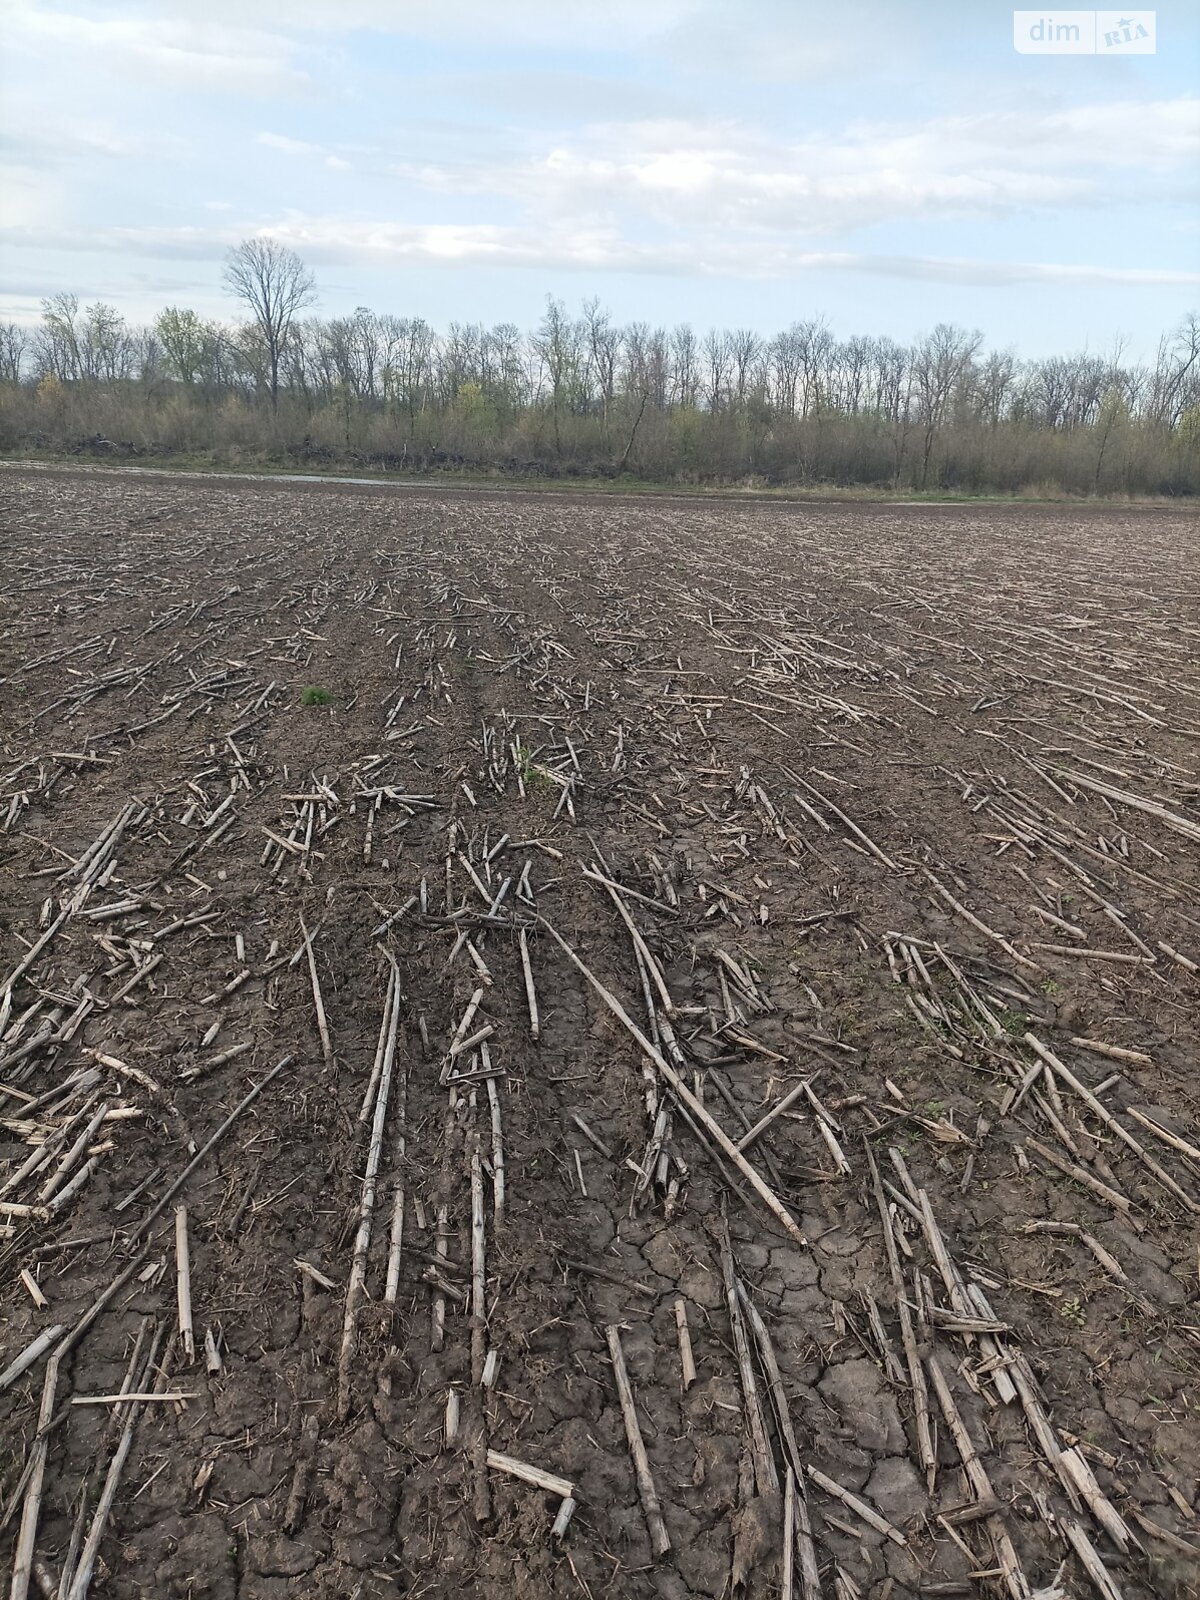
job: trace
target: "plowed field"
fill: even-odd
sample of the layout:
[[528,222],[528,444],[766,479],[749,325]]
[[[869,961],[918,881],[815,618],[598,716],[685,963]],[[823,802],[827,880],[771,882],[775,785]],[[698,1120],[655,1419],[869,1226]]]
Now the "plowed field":
[[854,1596],[1168,1596],[1200,1593],[1197,1051],[1200,992],[1200,525],[1182,514],[1106,509],[747,503],[261,483],[5,470],[0,485],[0,1562],[11,1596],[213,1597]]

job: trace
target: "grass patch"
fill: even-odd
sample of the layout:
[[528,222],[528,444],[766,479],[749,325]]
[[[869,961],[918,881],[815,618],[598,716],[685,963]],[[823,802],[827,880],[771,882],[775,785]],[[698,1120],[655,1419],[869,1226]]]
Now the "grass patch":
[[26,446],[0,449],[0,462],[12,466],[36,466],[118,473],[202,476],[306,482],[376,483],[415,487],[432,484],[441,488],[647,498],[853,504],[1058,505],[1081,507],[1166,507],[1177,513],[1197,511],[1193,497],[1146,494],[1094,496],[1037,485],[1012,492],[974,492],[948,488],[919,490],[878,484],[828,483],[767,483],[757,479],[699,483],[667,477],[659,480],[628,475],[607,476],[534,474],[503,468],[427,466],[389,469],[340,458],[312,467],[263,450],[240,453],[149,451],[116,464],[109,453]]
[[514,751],[517,770],[526,789],[555,789],[557,785],[555,778],[545,767],[537,764],[534,758],[538,752],[530,750],[518,741]]
[[1009,1036],[1016,1038],[1021,1038],[1028,1027],[1028,1019],[1012,1007],[1003,1006],[994,1009],[994,1013],[1000,1025]]
[[334,699],[333,693],[319,686],[305,686],[301,692],[300,703],[304,706],[319,706],[332,704]]

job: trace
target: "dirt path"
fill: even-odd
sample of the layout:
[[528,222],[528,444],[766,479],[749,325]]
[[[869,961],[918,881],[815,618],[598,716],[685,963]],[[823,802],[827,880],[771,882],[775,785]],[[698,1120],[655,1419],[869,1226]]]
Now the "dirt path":
[[0,480],[0,1371],[34,1353],[0,1392],[0,1565],[11,1595],[214,1596],[754,1596],[1091,1595],[1200,1594],[1197,1034],[1200,949],[1200,632],[1195,519],[1150,512],[705,504],[8,472]]

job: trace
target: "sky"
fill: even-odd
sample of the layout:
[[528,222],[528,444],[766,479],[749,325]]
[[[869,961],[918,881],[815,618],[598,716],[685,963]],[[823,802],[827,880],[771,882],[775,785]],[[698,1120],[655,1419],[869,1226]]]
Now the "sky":
[[1022,55],[1014,49],[1012,7],[968,0],[480,0],[0,0],[0,320],[35,321],[42,297],[62,290],[109,302],[139,322],[171,303],[229,319],[237,309],[220,287],[224,253],[240,239],[264,234],[292,246],[316,272],[320,313],[339,316],[359,305],[429,320],[537,323],[549,293],[575,307],[596,295],[620,321],[775,329],[823,315],[837,334],[881,333],[906,342],[941,320],[963,324],[1029,357],[1082,348],[1151,356],[1160,334],[1200,307],[1200,3],[1178,0],[1156,11],[1156,54]]

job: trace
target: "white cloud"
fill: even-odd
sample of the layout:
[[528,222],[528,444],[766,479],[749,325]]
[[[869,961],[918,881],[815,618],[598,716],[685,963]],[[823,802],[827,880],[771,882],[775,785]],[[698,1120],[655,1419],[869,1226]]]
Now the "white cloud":
[[325,169],[333,171],[352,171],[352,163],[343,157],[316,144],[271,132],[260,132],[256,137],[256,143],[285,155],[304,159],[310,162],[319,162]]
[[29,295],[7,292],[0,299],[0,322],[12,322],[24,327],[33,327],[40,321],[42,296]]
[[37,120],[28,101],[19,106],[13,94],[0,111],[0,136],[12,151],[19,150],[23,165],[40,169],[77,170],[80,163],[93,156],[118,162],[167,155],[174,158],[185,150],[187,142],[169,130],[157,130],[151,134],[118,128],[107,121],[79,119],[68,114]]
[[[928,28],[937,25],[937,12],[949,0],[921,0],[921,14],[897,0],[854,0],[854,4],[800,5],[794,0],[698,0],[667,30],[660,44],[665,55],[692,68],[770,83],[810,83],[840,71],[862,75],[883,61],[895,68],[916,56],[929,53]],[[963,9],[959,0],[953,25],[963,30]]]
[[[334,34],[364,31],[442,46],[485,46],[498,50],[585,51],[653,58],[657,64],[773,82],[810,82],[835,69],[863,70],[866,65],[928,56],[930,28],[961,35],[968,31],[961,0],[920,0],[920,13],[896,0],[854,0],[853,6],[800,4],[798,0],[581,0],[385,0],[205,0],[208,14],[266,27]],[[195,0],[158,0],[159,8],[185,17],[193,13]]]
[[103,63],[128,76],[131,83],[148,82],[168,88],[270,96],[295,92],[309,85],[309,75],[296,63],[296,45],[287,34],[218,23],[197,14],[199,8],[191,5],[186,16],[178,18],[125,15],[92,16],[48,9],[25,0],[6,6],[5,47],[14,56],[18,51],[41,58],[46,68],[66,57],[81,58],[89,64]]
[[1014,211],[1105,204],[1124,197],[1142,200],[1176,192],[1200,159],[1200,99],[1082,106],[1071,111],[943,117],[907,124],[861,123],[834,137],[786,143],[737,124],[649,121],[595,128],[524,163],[398,164],[391,170],[431,190],[508,195],[536,215],[616,215],[630,210],[692,230],[697,222],[771,233],[828,234],[895,219],[1002,217]]
[[314,144],[264,130],[256,136],[256,143],[284,154],[310,158],[320,154],[320,147]]
[[[1144,244],[1145,267],[1103,266],[1095,241],[1113,238],[1113,256],[1131,260],[1131,241],[1107,232],[1102,209],[1123,203],[1172,263],[1191,264],[1181,239],[1200,169],[1200,98],[1138,100],[1129,75],[1119,97],[1070,107],[1063,79],[977,96],[919,61],[872,96],[866,62],[894,45],[918,56],[923,45],[900,39],[914,11],[891,0],[861,0],[822,11],[786,0],[606,0],[604,7],[566,0],[289,0],[0,0],[6,34],[10,168],[0,174],[4,241],[21,249],[30,282],[78,267],[95,294],[93,251],[107,251],[113,278],[159,262],[217,287],[222,252],[248,233],[274,233],[320,267],[429,265],[587,272],[778,280],[821,272],[961,285],[1194,285],[1200,275],[1154,264],[1155,243]],[[328,101],[319,124],[253,101],[300,95]],[[1076,249],[1047,243],[1065,217],[1082,219],[1078,264],[1041,259]],[[960,0],[920,0],[927,18],[967,29]],[[810,93],[779,94],[775,80],[821,77]],[[169,114],[138,94],[143,86],[170,91]],[[408,62],[416,63],[411,94],[395,92]],[[215,93],[241,96],[249,103],[213,109]],[[383,44],[383,35],[418,41],[411,53]]]
[[49,179],[44,171],[24,162],[0,162],[0,230],[37,230],[56,218],[61,198],[61,184]]
[[294,248],[312,264],[399,267],[410,265],[520,267],[544,270],[625,271],[717,278],[771,279],[819,271],[850,272],[933,282],[993,286],[1027,283],[1138,285],[1200,285],[1200,271],[973,259],[832,250],[805,250],[783,243],[749,252],[718,234],[703,242],[639,243],[601,225],[550,230],[488,224],[441,224],[411,225],[292,214],[263,225],[210,228],[113,227],[89,230],[0,229],[0,242],[11,248],[26,246],[62,251],[99,250],[164,259],[217,260],[228,246],[251,234],[270,236]]
[[[435,6],[426,0],[206,0],[208,13],[244,21],[253,17],[261,26],[335,33],[362,30],[444,44],[461,43],[627,51],[648,40],[666,36],[704,8],[695,0],[608,0],[603,6],[576,0],[439,0]],[[162,0],[162,9],[184,16],[194,15],[194,0]]]

